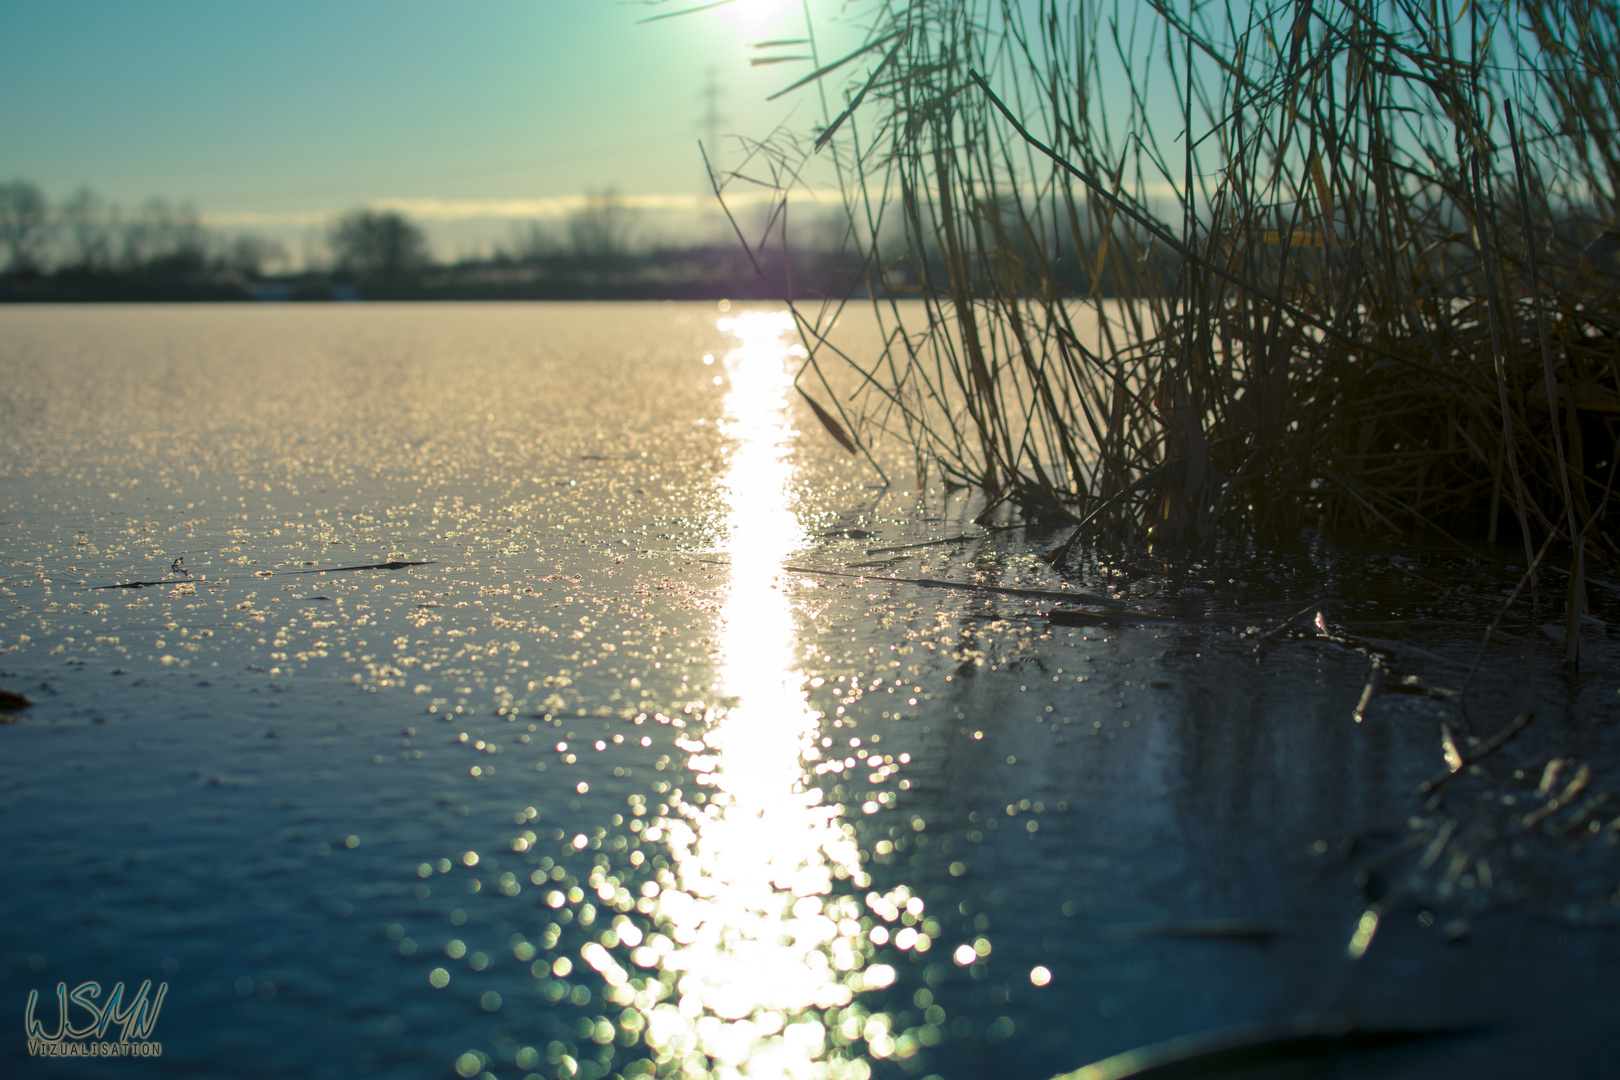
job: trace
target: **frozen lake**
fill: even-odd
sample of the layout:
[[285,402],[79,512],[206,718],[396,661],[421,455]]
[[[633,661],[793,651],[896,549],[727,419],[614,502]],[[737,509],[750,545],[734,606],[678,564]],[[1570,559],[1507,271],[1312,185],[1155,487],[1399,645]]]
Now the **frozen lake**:
[[[889,486],[831,441],[792,390],[797,341],[782,310],[669,304],[0,308],[0,687],[35,701],[0,728],[0,1071],[17,1076],[522,1076],[1047,1077],[1163,1040],[1220,1030],[1249,1056],[1202,1056],[1203,1076],[1595,1075],[1611,1069],[1620,984],[1615,806],[1591,800],[1620,784],[1611,730],[1620,711],[1610,631],[1594,627],[1582,674],[1559,674],[1557,645],[1511,618],[1461,707],[1451,699],[1514,572],[1446,548],[1226,550],[1178,562],[1087,558],[1067,583],[1038,559],[1062,528],[978,528],[969,495],[919,487],[897,446]],[[162,1054],[112,1062],[31,1055],[24,1014],[35,991],[36,1037],[57,1033],[64,994],[88,982],[165,994],[149,1036]],[[1101,595],[1143,614],[1088,625],[1048,621],[1054,598],[937,587],[896,577]],[[1416,790],[1445,766],[1441,721],[1469,758],[1521,711],[1535,719],[1435,793]],[[1391,669],[1363,717],[1353,716],[1377,650]],[[838,332],[851,350],[876,350],[869,326],[850,314]]]

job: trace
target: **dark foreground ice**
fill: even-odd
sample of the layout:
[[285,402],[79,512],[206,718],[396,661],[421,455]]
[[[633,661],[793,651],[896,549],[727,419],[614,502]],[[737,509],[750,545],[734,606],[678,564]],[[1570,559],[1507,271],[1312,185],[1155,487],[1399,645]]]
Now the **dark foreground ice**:
[[[1047,1077],[1145,1047],[1092,1075],[1401,1076],[1620,1076],[1620,820],[1616,659],[1607,625],[1587,626],[1581,671],[1558,669],[1556,575],[1542,577],[1542,612],[1518,606],[1459,702],[1483,629],[1518,578],[1511,559],[1435,546],[1220,548],[1175,560],[1121,552],[1077,558],[1067,582],[1037,559],[1061,529],[973,525],[979,504],[889,461],[890,486],[830,440],[790,388],[799,353],[783,312],[654,305],[7,309],[0,312],[0,687],[34,700],[0,727],[0,1065],[5,1076]],[[1096,595],[1123,605],[1109,620],[1048,619],[1080,602],[890,580],[900,577]],[[140,1008],[88,1034],[118,985]],[[852,352],[877,349],[852,315],[841,329]],[[1488,738],[1527,710],[1534,718],[1495,750]],[[1376,654],[1383,688],[1354,716]],[[1614,589],[1599,583],[1593,607],[1613,613]]]

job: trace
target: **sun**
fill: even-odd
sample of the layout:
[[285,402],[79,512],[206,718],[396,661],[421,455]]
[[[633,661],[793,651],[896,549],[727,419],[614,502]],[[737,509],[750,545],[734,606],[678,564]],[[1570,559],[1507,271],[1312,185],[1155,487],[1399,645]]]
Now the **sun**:
[[731,22],[745,38],[751,40],[780,29],[789,18],[802,14],[801,0],[732,0],[717,9],[717,13]]

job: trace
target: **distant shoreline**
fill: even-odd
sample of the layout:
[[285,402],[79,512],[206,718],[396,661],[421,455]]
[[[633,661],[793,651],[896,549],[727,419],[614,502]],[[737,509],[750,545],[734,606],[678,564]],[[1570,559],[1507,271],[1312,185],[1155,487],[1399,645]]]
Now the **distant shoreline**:
[[0,277],[0,303],[111,303],[338,302],[370,300],[452,301],[483,300],[747,300],[812,299],[826,295],[865,294],[857,265],[846,266],[840,255],[812,249],[793,253],[791,266],[779,254],[754,263],[743,252],[729,248],[706,247],[595,257],[568,255],[433,264],[390,275],[359,275],[331,269],[262,277],[224,271],[215,267],[121,270],[68,268]]
[[[711,286],[683,289],[586,289],[512,289],[428,288],[367,291],[337,287],[300,287],[285,293],[267,294],[229,286],[163,286],[113,290],[15,289],[0,284],[0,304],[18,305],[129,304],[302,304],[402,302],[631,301],[783,301],[764,281],[751,283],[741,282],[730,288]],[[792,299],[799,301],[818,299],[820,294],[796,289]]]

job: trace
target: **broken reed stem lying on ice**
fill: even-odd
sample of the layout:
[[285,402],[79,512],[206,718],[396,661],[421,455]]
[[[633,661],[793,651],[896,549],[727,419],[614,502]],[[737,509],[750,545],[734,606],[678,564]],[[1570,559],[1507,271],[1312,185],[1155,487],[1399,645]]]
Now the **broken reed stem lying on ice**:
[[[1152,0],[1133,15],[1084,0],[889,0],[878,8],[865,48],[846,57],[847,96],[828,108],[814,144],[783,134],[754,147],[788,189],[819,161],[843,188],[850,273],[844,293],[795,307],[818,386],[854,446],[891,432],[914,446],[920,469],[1039,514],[1187,542],[1224,529],[1283,532],[1318,524],[1341,531],[1435,529],[1448,536],[1491,535],[1504,512],[1518,527],[1528,559],[1556,529],[1576,546],[1568,609],[1578,623],[1586,553],[1611,564],[1620,554],[1601,476],[1614,463],[1620,416],[1620,296],[1605,227],[1616,221],[1620,115],[1620,5],[1612,0],[1532,0],[1510,7],[1322,1],[1300,5],[1197,4]],[[872,303],[886,342],[879,356],[849,356],[829,343],[832,323],[852,300]]]

